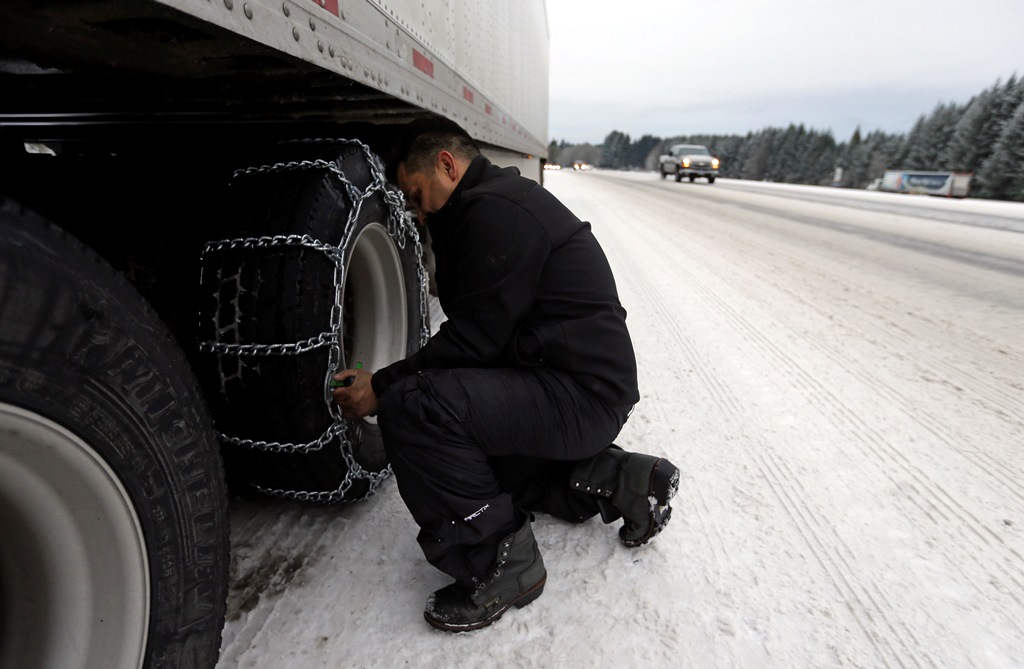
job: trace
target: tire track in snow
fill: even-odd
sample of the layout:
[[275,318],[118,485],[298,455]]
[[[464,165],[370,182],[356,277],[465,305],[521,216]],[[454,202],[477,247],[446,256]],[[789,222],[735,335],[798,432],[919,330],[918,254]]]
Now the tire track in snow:
[[[943,522],[936,522],[934,526],[942,528],[953,545],[972,537],[980,543],[979,549],[945,554],[946,559],[966,559],[988,574],[993,571],[978,555],[998,554],[1001,559],[995,566],[1002,576],[988,584],[998,592],[1009,595],[1018,605],[1024,604],[1020,593],[1024,591],[1024,562],[1020,553],[1007,543],[920,467],[911,461],[894,445],[859,415],[850,411],[846,403],[767,337],[732,305],[675,262],[676,271],[687,284],[700,291],[750,341],[755,342],[775,363],[776,369],[792,379],[795,386],[817,399],[816,408],[822,408],[827,419],[833,417],[853,430],[879,461],[888,463],[915,482],[916,488],[905,492],[905,499],[934,521],[937,515]],[[858,377],[872,388],[877,380],[863,372],[858,366],[832,356],[844,371]],[[717,278],[729,283],[741,294],[747,292],[746,284],[735,280],[734,275],[725,273]],[[879,469],[896,489],[905,490],[906,486],[892,475],[886,467]],[[798,334],[800,330],[792,329],[806,346],[822,349],[817,342]],[[664,242],[651,245],[652,250],[669,259]],[[1003,607],[1003,614],[1012,618],[1016,613]],[[905,414],[912,420],[917,421],[917,415],[909,410]],[[909,399],[903,398],[903,404],[908,407],[912,404]],[[950,444],[958,453],[963,451],[955,444]],[[1021,497],[1015,487],[1010,494]],[[993,472],[986,467],[982,469],[992,476]],[[1005,477],[994,477],[1005,482]],[[948,443],[948,437],[941,437]]]
[[[934,521],[937,515],[943,522],[934,524],[942,528],[953,545],[972,538],[980,542],[977,549],[944,554],[950,560],[966,560],[993,576],[988,585],[1004,595],[1008,595],[1020,606],[1023,602],[1020,593],[1024,591],[1024,562],[1020,554],[919,466],[909,460],[900,450],[859,415],[850,411],[846,403],[770,340],[732,305],[723,299],[713,290],[703,285],[676,263],[677,271],[691,285],[700,290],[708,301],[716,303],[719,311],[744,333],[747,339],[756,343],[775,361],[775,367],[793,380],[795,385],[818,399],[817,406],[852,428],[879,461],[887,462],[915,482],[915,488],[905,492],[905,498]],[[822,350],[839,363],[844,372],[853,374],[873,388],[877,380],[847,361],[837,358],[814,340],[801,336],[803,343]],[[971,458],[985,473],[1007,485],[1009,478],[997,474],[964,451],[937,428],[938,420],[932,417],[928,429],[961,454]],[[727,273],[718,277],[741,293],[747,292],[746,283],[734,280],[736,276]],[[918,423],[918,413],[911,410],[912,401],[896,393],[908,418]],[[988,563],[978,557],[994,553],[1001,558],[994,566],[1001,576],[993,575]],[[881,471],[896,489],[905,490],[906,486],[883,467]],[[668,258],[663,242],[652,246],[659,253]],[[1015,486],[1006,485],[1008,493],[1019,498],[1020,494]],[[1012,619],[1015,613],[1002,606],[1002,613]],[[792,333],[800,333],[797,329],[791,328]]]
[[[1014,419],[1018,424],[1024,421],[1024,403],[1012,401],[1004,391],[1003,385],[995,385],[989,376],[980,376],[965,368],[933,355],[927,350],[918,350],[923,359],[928,359],[937,369],[942,370],[941,377],[960,381],[978,395],[977,399],[990,406],[998,413]],[[713,217],[726,216],[733,223],[745,226],[745,231],[771,236],[776,241],[784,238],[788,240],[804,238],[791,234],[790,228],[793,223],[784,217],[784,213],[767,214],[758,219],[756,228],[732,215],[739,203],[731,203],[688,194],[687,209],[689,213],[703,212]],[[966,335],[972,339],[957,342],[960,346],[967,347],[978,345],[988,348],[1002,348],[1006,346],[970,330]],[[621,181],[611,177],[610,181],[631,187],[643,187],[663,196],[669,195],[655,183]],[[835,276],[804,263],[800,266],[805,272],[816,274],[820,280],[835,284]],[[882,327],[869,311],[864,313],[864,322],[879,331],[884,338],[891,338],[891,330]],[[918,336],[894,323],[889,325],[900,330],[900,335],[910,348],[921,340]],[[750,253],[744,253],[745,260],[760,262],[763,254],[771,250],[763,246],[757,247],[750,246]],[[821,205],[837,216],[849,215],[846,207],[833,202],[821,201]],[[785,228],[773,229],[763,224],[768,220],[780,221]],[[1008,242],[1018,242],[1020,236],[1014,233],[1005,233]],[[1009,383],[1024,393],[1024,386],[1009,379],[1004,379],[1004,383]],[[903,219],[911,214],[883,213],[895,219]],[[1014,255],[1007,255],[1005,263],[1015,264]],[[821,314],[820,308],[808,303],[808,307],[815,308]],[[849,247],[844,245],[843,252],[850,253]],[[859,303],[851,306],[863,310]],[[882,304],[873,293],[871,298]],[[779,271],[778,267],[771,267],[773,272]],[[888,311],[900,312],[897,308]],[[760,275],[770,278],[771,274]]]
[[[232,545],[226,625],[218,667],[236,667],[269,623],[276,610],[277,599],[293,584],[302,580],[302,571],[309,563],[319,558],[320,541],[327,527],[344,521],[330,516],[329,510],[305,509],[277,500],[243,500],[241,508],[232,513]],[[270,525],[261,510],[270,502],[282,508]]]
[[[921,406],[919,402],[896,389],[882,379],[871,375],[859,367],[857,362],[843,357],[843,352],[824,346],[820,340],[804,337],[804,342],[830,358],[866,384],[878,389],[891,402],[899,406],[907,419],[920,425],[946,446],[974,464],[1001,487],[1001,494],[1024,502],[1024,493],[1018,483],[1024,476],[1024,471],[1012,462],[996,459],[985,451],[963,448],[961,440],[954,438],[941,418]],[[1006,391],[1007,385],[1024,394],[1024,389],[1012,383],[997,384],[988,377],[974,375],[919,346],[920,338],[892,322],[887,328],[866,314],[857,320],[861,327],[849,326],[850,331],[875,330],[880,337],[870,340],[891,350],[915,350],[915,360],[929,364],[939,377],[958,377],[961,385],[967,389],[982,385],[988,394],[982,393],[974,400],[987,408],[990,413],[1015,427],[1024,426],[1024,404]],[[816,303],[785,287],[771,281],[774,287],[802,305],[805,310],[813,311],[823,318],[834,318],[835,312],[827,312]],[[807,264],[799,264],[799,272],[803,275],[815,275],[817,284],[834,283],[835,277]],[[765,268],[761,276],[771,277],[779,272],[778,266],[765,262],[762,254],[745,255],[745,264],[759,264]],[[793,332],[799,331],[795,324],[780,312],[774,320],[786,323]],[[890,328],[897,328],[901,336],[894,337]],[[789,267],[799,262],[789,258]],[[899,342],[904,344],[902,348],[893,344]]]
[[[857,584],[847,577],[859,571],[851,565],[849,549],[828,523],[821,522],[821,513],[814,511],[806,501],[812,497],[806,494],[795,497],[789,492],[795,488],[803,489],[796,478],[784,474],[777,458],[771,455],[771,445],[758,437],[756,444],[748,444],[745,449],[759,467],[774,494],[792,521],[801,538],[837,590],[847,602],[856,603],[850,609],[865,635],[887,667],[894,666],[907,667],[900,657],[914,657],[917,653],[916,647],[904,643],[890,644],[879,638],[878,627],[887,627],[891,633],[888,639],[900,642],[906,637],[914,638],[905,625],[895,625],[885,611],[894,609],[872,579],[869,587],[860,579]],[[692,362],[705,386],[716,399],[716,405],[730,407],[726,420],[737,421],[736,416],[742,413],[741,405],[694,350],[684,345],[682,337],[675,337],[680,346],[687,349],[687,359]],[[672,316],[660,306],[653,306],[664,323],[673,323]],[[936,665],[925,656],[928,666]],[[829,540],[822,538],[823,533],[832,536]],[[656,298],[649,306],[659,304]],[[890,659],[896,660],[896,665],[890,664]],[[900,651],[892,646],[902,646]]]
[[[1017,593],[1023,591],[1024,571],[1022,555],[919,467],[913,464],[901,451],[860,416],[849,411],[845,403],[817,379],[803,370],[797,362],[778,347],[729,304],[719,299],[722,312],[728,312],[732,322],[745,331],[748,339],[758,341],[778,361],[777,368],[792,376],[797,375],[796,381],[807,392],[826,399],[837,415],[861,433],[869,436],[876,455],[889,461],[911,475],[921,488],[910,492],[926,492],[934,503],[925,509],[914,494],[907,495],[908,500],[934,520],[936,515],[948,522],[955,519],[961,526],[961,534],[949,533],[949,537],[955,541],[969,533],[982,542],[984,551],[996,551],[1002,555],[1003,574],[1014,587],[1009,589],[1010,596],[1019,604],[1024,603]],[[985,452],[964,448],[942,428],[942,421],[932,413],[922,410],[917,403],[839,355],[834,350],[824,347],[818,340],[801,336],[803,345],[816,349],[835,361],[842,369],[873,388],[880,387],[887,391],[889,400],[899,405],[906,419],[920,425],[952,450],[971,462],[992,481],[998,483],[1006,496],[1024,501],[1018,483],[1020,473],[1009,463],[996,461]],[[729,274],[720,278],[741,292],[746,286]],[[779,322],[785,322],[785,310],[774,319]],[[787,328],[794,333],[800,332],[791,322]],[[974,563],[984,569],[986,564],[975,558]],[[916,349],[911,344],[917,341],[906,340],[907,348]],[[718,299],[711,291],[705,290],[707,295]],[[901,485],[889,476],[894,485]],[[998,589],[1002,584],[998,582],[993,584]],[[756,259],[746,258],[752,264]],[[815,306],[819,314],[825,313]]]
[[[822,513],[810,507],[807,493],[795,498],[789,491],[800,486],[798,480],[786,471],[771,454],[771,445],[757,437],[757,443],[744,448],[759,465],[762,474],[806,546],[836,589],[848,604],[848,609],[886,667],[906,667],[905,659],[911,659],[914,666],[937,666],[926,654],[921,652],[916,638],[903,622],[894,622],[888,612],[896,609],[872,579],[850,579],[858,572],[852,565],[852,552],[830,524],[821,521]],[[700,292],[706,301],[727,317],[735,318],[734,312],[719,296],[702,284],[697,277],[679,268],[679,263],[668,254],[669,243],[664,235],[651,240],[651,232],[644,226],[630,227],[632,233],[647,236],[647,246],[641,259],[632,259],[626,266],[632,279],[646,298],[646,307],[658,315],[657,323],[675,324],[678,320],[667,311],[660,292],[649,284],[646,278],[652,256],[662,256],[686,285]],[[743,415],[743,405],[718,378],[678,329],[671,328],[669,334],[691,363],[718,407],[725,409],[722,413],[738,430],[739,417]],[[629,249],[631,244],[618,243],[615,247]],[[603,205],[613,211],[612,201]],[[621,234],[617,228],[610,231],[617,236]],[[639,270],[641,261],[644,265],[644,273]]]
[[[855,363],[841,357],[837,352],[822,345],[818,340],[802,337],[805,343],[816,348],[836,361],[847,372],[853,374],[872,387],[880,385],[890,393],[889,399],[900,405],[906,418],[920,425],[932,433],[935,437],[967,459],[973,460],[978,467],[995,481],[1001,484],[1006,495],[1024,501],[1024,496],[1017,482],[1024,474],[1010,462],[996,461],[986,453],[962,448],[960,442],[951,436],[940,418],[921,409],[916,401],[897,391],[887,384],[864,371]],[[1018,415],[1024,404],[1011,398],[1002,387],[992,387],[989,379],[985,378],[978,384],[992,388],[993,394],[988,396],[983,394],[977,399],[987,403],[993,414],[1005,419],[1011,419]],[[908,333],[904,339],[905,348],[935,361],[934,366],[945,368],[952,375],[957,375],[965,379],[979,379],[935,355],[931,355],[919,345],[920,339]],[[768,249],[760,245],[751,253],[744,253],[744,264],[760,264],[768,271],[756,273],[762,277],[770,277],[779,272],[778,267],[765,263],[763,259]],[[812,309],[824,318],[832,316],[818,306],[785,289],[781,289],[807,308]],[[815,270],[803,264],[800,271],[817,273],[819,281],[835,282],[834,276]],[[745,292],[745,285],[737,281],[730,275],[723,275],[722,280],[732,283],[740,292]],[[880,329],[875,319],[865,316],[867,324]],[[1024,414],[1020,414],[1020,420],[1010,423],[1015,427],[1024,424]],[[773,314],[773,318],[780,321],[785,320],[785,312]],[[790,322],[790,330],[796,334],[801,331]],[[760,332],[747,327],[748,332]],[[881,334],[888,335],[888,330],[883,330]],[[901,350],[890,346],[895,351]]]
[[[745,331],[750,340],[758,341],[760,347],[776,360],[776,367],[784,374],[789,375],[797,386],[818,399],[817,406],[824,405],[833,416],[851,427],[876,457],[889,463],[905,474],[920,486],[905,495],[908,501],[917,506],[930,518],[940,516],[947,524],[954,522],[959,525],[958,531],[948,527],[947,535],[954,543],[972,536],[981,542],[980,550],[959,551],[958,555],[966,557],[986,572],[991,570],[976,556],[993,551],[1001,553],[1003,575],[1014,585],[1006,592],[1019,606],[1024,603],[1019,593],[1024,591],[1024,562],[1023,557],[919,466],[911,461],[894,445],[859,415],[850,411],[844,402],[827,387],[808,373],[794,360],[727,304],[720,300],[721,313],[727,313],[735,325]],[[905,485],[882,468],[885,476],[897,488],[904,489]],[[999,589],[999,581],[990,584]],[[708,297],[719,300],[709,291]],[[851,372],[851,368],[844,366],[844,371]],[[1013,616],[1013,612],[1005,611],[1006,615]],[[947,551],[946,558],[954,557]]]
[[[668,340],[674,344],[675,350],[685,350],[687,360],[693,361],[699,358],[692,342],[681,337],[679,332],[664,325],[673,322],[664,311],[661,292],[651,284],[645,272],[640,271],[636,261],[621,262],[623,257],[608,258],[614,264],[617,283],[621,284],[623,275],[627,276],[627,283],[633,286],[642,299],[645,308],[641,311],[646,317],[650,314],[656,315],[646,324],[657,329],[663,335],[659,339]],[[704,535],[710,539],[708,545],[714,565],[723,564],[724,539],[716,524],[704,493],[699,487],[691,488],[688,493],[695,496],[699,503],[698,518]],[[735,415],[742,413],[743,409],[730,394],[717,392],[718,388],[711,388],[711,397],[713,404],[726,414]],[[668,412],[671,402],[656,401],[647,403],[645,408],[654,410],[656,421],[663,425],[672,425],[673,419]],[[620,211],[616,199],[602,201],[601,206],[608,211],[628,216],[628,212]],[[693,368],[703,375],[704,369],[694,364]],[[630,328],[634,326],[635,315],[630,315]],[[676,375],[681,373],[676,365]],[[638,358],[643,354],[637,351]]]
[[[876,332],[881,340],[904,344],[905,349],[915,351],[915,359],[934,368],[939,378],[948,379],[954,384],[967,390],[975,401],[988,408],[993,414],[1017,425],[1024,423],[1024,404],[1005,392],[1007,385],[1024,392],[1024,386],[1009,377],[996,380],[991,373],[982,375],[920,346],[921,337],[893,320],[880,321],[876,314],[880,307],[891,313],[903,313],[908,307],[898,302],[889,307],[884,303],[894,301],[891,296],[881,295],[864,285],[859,285],[858,301],[847,304],[856,309],[857,322],[862,324],[864,329]],[[804,277],[814,277],[814,281],[804,280],[805,285],[840,285],[834,272],[821,270],[820,266],[811,264],[792,254],[774,264],[768,261],[772,251],[764,246],[748,245],[744,248],[734,247],[744,257],[744,264],[763,266],[766,270],[758,274],[780,291],[786,293],[809,309],[823,316],[830,316],[833,312],[826,312],[818,304],[771,280],[780,273],[798,274]],[[956,344],[963,348],[1003,349],[1006,345],[968,330],[967,340],[959,339]],[[864,309],[863,300],[866,296],[876,308],[870,311]],[[931,323],[931,327],[940,327],[942,323]],[[799,253],[806,253],[805,249],[799,249]],[[794,265],[799,271],[793,273]]]

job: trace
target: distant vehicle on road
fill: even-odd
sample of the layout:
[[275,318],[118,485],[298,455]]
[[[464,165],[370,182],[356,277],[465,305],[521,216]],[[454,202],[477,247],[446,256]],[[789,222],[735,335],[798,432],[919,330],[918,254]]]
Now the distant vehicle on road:
[[700,177],[707,178],[709,184],[714,182],[720,166],[720,162],[704,145],[686,144],[672,145],[668,154],[661,155],[659,161],[659,172],[662,179],[671,174],[675,176],[675,181],[680,182],[685,176],[691,182]]
[[909,193],[962,198],[969,195],[971,181],[974,174],[961,172],[900,171],[886,171],[880,180],[874,182],[867,188],[888,192]]

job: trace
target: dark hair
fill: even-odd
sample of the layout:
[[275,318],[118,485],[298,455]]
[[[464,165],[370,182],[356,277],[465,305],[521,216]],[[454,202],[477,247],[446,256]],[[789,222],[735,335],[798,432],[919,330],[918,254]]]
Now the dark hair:
[[464,129],[454,122],[442,117],[425,117],[413,121],[404,126],[393,141],[385,169],[385,176],[392,183],[397,183],[397,171],[400,164],[404,163],[408,171],[419,172],[430,168],[438,152],[445,150],[462,159],[471,160],[480,154],[480,149],[476,143]]

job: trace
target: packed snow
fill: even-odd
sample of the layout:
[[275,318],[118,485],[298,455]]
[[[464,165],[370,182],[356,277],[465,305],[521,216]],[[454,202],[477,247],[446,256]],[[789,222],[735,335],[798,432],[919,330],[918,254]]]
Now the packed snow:
[[641,401],[616,443],[627,449],[667,456],[683,470],[671,524],[647,546],[628,550],[599,518],[574,526],[540,515],[533,526],[549,573],[542,597],[482,630],[454,635],[432,629],[421,617],[426,597],[449,580],[426,563],[415,541],[417,529],[389,478],[371,499],[351,506],[319,507],[265,498],[237,499],[232,502],[232,581],[220,668],[303,669],[353,667],[695,667],[982,667],[999,669],[1024,666],[1024,494],[1020,488],[1024,426],[1024,206],[742,183],[673,183],[649,173],[570,172],[545,173],[545,186],[592,226],[612,262],[640,364]]

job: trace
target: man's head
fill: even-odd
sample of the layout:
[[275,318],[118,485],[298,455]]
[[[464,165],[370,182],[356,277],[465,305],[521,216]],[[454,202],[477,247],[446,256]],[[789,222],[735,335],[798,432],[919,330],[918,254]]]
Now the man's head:
[[425,216],[435,212],[443,206],[457,186],[470,162],[481,153],[474,140],[459,126],[450,120],[440,118],[418,119],[406,126],[393,145],[386,167],[386,177],[401,189],[410,205],[414,207],[422,221]]

